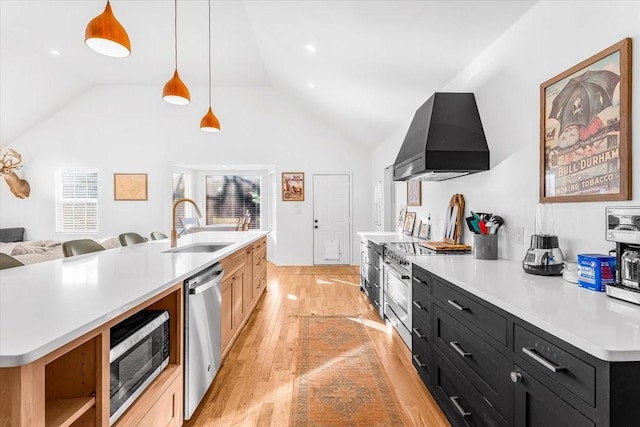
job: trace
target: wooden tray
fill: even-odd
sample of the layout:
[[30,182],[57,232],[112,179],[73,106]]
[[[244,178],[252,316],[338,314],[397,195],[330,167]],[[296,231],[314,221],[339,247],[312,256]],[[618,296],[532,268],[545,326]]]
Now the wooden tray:
[[425,242],[419,242],[419,245],[436,251],[470,251],[472,246],[461,244],[451,244],[446,242],[438,241],[427,241]]

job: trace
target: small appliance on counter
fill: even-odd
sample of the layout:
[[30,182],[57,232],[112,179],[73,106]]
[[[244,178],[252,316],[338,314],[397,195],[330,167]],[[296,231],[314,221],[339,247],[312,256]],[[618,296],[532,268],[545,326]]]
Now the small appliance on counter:
[[524,271],[527,273],[539,275],[561,275],[564,267],[564,257],[558,243],[558,237],[553,234],[553,221],[551,209],[551,205],[545,205],[538,203],[536,210],[536,233],[531,236],[531,243],[522,263]]
[[607,220],[606,240],[616,242],[616,274],[615,283],[606,285],[606,295],[640,305],[640,207],[606,207],[606,214]]

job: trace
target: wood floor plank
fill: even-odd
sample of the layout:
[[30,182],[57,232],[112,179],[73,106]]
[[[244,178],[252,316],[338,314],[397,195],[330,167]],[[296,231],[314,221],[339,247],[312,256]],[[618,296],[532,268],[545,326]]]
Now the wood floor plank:
[[324,268],[278,267],[268,263],[267,274],[267,291],[258,303],[245,328],[224,362],[211,387],[191,419],[183,425],[197,427],[208,426],[289,426],[298,356],[299,338],[298,317],[302,315],[358,315],[363,321],[370,339],[391,382],[411,426],[427,426],[432,427],[449,426],[446,419],[413,368],[409,351],[394,331],[384,323],[359,287],[359,277],[354,267],[328,267]]

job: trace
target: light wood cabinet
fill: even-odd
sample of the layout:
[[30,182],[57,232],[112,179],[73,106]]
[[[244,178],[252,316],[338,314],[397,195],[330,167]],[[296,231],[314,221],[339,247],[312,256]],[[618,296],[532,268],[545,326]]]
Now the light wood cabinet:
[[110,328],[125,319],[143,309],[160,309],[169,311],[170,321],[170,352],[169,365],[140,396],[114,426],[138,425],[163,397],[166,390],[173,390],[174,412],[179,415],[172,420],[164,418],[162,425],[177,426],[182,424],[183,384],[182,380],[183,322],[183,297],[182,282],[151,299],[54,351],[27,365],[0,369],[0,424],[16,426],[109,426],[110,373],[109,368]]
[[248,246],[235,252],[221,260],[224,273],[224,277],[222,285],[222,308],[221,312],[222,318],[222,328],[221,339],[223,351],[223,359],[227,355],[253,310],[266,286],[266,237],[259,240]]

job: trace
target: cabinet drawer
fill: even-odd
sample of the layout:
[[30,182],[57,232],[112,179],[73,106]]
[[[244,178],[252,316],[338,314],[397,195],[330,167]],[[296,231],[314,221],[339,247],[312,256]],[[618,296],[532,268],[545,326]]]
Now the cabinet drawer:
[[565,349],[551,343],[519,325],[514,324],[514,352],[545,375],[558,383],[590,405],[595,406],[595,383],[596,371],[595,367],[572,354]]
[[440,307],[434,307],[434,346],[439,349],[448,360],[456,366],[475,387],[506,419],[510,418],[512,400],[510,396],[512,387],[510,377],[511,367],[510,363],[501,353],[478,336],[446,313]]
[[412,363],[425,385],[431,388],[432,380],[433,365],[432,358],[432,352],[427,345],[420,343],[416,343],[415,335],[413,335],[412,352]]
[[220,261],[223,268],[225,276],[235,273],[238,269],[243,268],[246,264],[247,260],[246,254],[244,250],[239,250],[228,256],[224,258]]
[[413,319],[419,318],[418,322],[426,322],[426,326],[431,327],[431,314],[432,306],[431,299],[429,295],[422,286],[418,285],[414,284],[412,287],[412,312],[414,316]]
[[412,325],[412,348],[415,348],[416,345],[420,345],[427,349],[431,348],[432,336],[432,332],[430,328],[416,324],[415,320]]
[[504,427],[509,424],[494,408],[465,378],[436,351],[434,359],[434,395],[453,426],[461,426]]
[[473,329],[478,329],[487,334],[505,346],[507,345],[507,322],[506,318],[487,307],[479,303],[477,300],[467,296],[455,289],[437,280],[434,280],[433,292],[436,299],[438,299],[450,312],[455,313],[456,318],[464,322]]
[[414,264],[413,263],[412,275],[413,283],[421,286],[422,290],[423,288],[426,293],[431,293],[432,284],[431,283],[432,279],[430,275],[424,270]]

